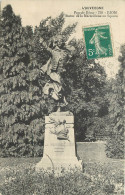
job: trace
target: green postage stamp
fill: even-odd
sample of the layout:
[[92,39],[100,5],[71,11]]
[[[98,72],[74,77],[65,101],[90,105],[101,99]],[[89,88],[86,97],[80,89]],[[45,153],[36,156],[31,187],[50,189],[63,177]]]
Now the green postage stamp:
[[111,39],[110,26],[108,25],[101,25],[103,26],[99,26],[87,27],[83,28],[84,36],[86,47],[87,58],[90,59],[95,59],[100,58],[109,57],[113,56],[113,51]]

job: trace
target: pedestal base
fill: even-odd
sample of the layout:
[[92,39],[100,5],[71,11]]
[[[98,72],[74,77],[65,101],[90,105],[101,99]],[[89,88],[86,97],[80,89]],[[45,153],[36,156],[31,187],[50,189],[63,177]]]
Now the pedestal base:
[[53,156],[52,160],[48,155],[44,155],[44,156],[41,160],[36,166],[36,171],[45,171],[49,173],[53,173],[57,175],[59,175],[64,172],[69,172],[72,170],[70,169],[75,169],[82,170],[82,160],[80,160],[78,161],[77,157],[74,156],[70,158],[59,158],[55,157],[55,159]]
[[66,171],[70,171],[71,169],[75,168],[82,170],[82,161],[79,161],[76,156],[75,146],[74,131],[74,117],[72,113],[68,112],[54,112],[56,113],[51,113],[50,115],[45,117],[45,130],[44,149],[43,157],[41,160],[36,166],[36,170],[39,171],[41,170],[52,173],[59,174]]

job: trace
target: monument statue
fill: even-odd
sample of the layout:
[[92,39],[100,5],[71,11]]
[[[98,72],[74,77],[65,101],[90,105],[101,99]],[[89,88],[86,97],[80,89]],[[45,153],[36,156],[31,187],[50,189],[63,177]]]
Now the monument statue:
[[49,77],[49,79],[43,88],[43,92],[44,94],[49,96],[54,99],[58,102],[58,108],[56,112],[52,112],[49,116],[45,116],[45,129],[44,148],[43,157],[41,161],[36,165],[36,170],[40,171],[38,170],[44,169],[49,172],[53,172],[56,174],[61,174],[61,172],[62,168],[68,171],[71,168],[76,168],[76,167],[81,170],[82,166],[81,161],[77,159],[76,154],[75,146],[74,131],[74,117],[72,113],[68,111],[62,112],[60,107],[64,107],[68,104],[65,97],[65,90],[63,86],[63,79],[61,76],[61,72],[66,71],[63,65],[70,55],[72,56],[74,49],[73,47],[69,47],[64,44],[61,36],[59,36],[52,42],[51,46],[46,44],[44,40],[40,38],[40,41],[45,48],[51,53],[51,57],[49,59],[46,64],[41,67],[41,70],[43,74],[47,74]]
[[40,41],[45,48],[50,52],[51,56],[47,62],[46,64],[41,67],[41,71],[43,74],[47,74],[49,76],[49,80],[48,81],[45,85],[43,89],[43,92],[44,94],[49,96],[56,100],[58,103],[58,111],[60,111],[60,108],[65,106],[69,103],[66,101],[65,94],[64,83],[63,79],[60,74],[62,72],[66,71],[64,67],[64,64],[73,53],[75,50],[75,48],[71,46],[66,46],[66,44],[64,43],[61,35],[59,35],[50,43],[52,44],[48,45],[47,44],[41,37]]

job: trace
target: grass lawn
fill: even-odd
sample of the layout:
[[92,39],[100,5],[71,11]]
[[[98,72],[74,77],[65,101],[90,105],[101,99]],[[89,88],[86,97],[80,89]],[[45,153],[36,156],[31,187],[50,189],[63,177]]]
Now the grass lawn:
[[32,167],[34,165],[42,159],[40,158],[0,158],[0,169],[1,167],[0,176],[0,193],[3,195],[42,195],[46,194],[51,195],[51,194],[56,195],[60,195],[64,194],[68,195],[72,194],[77,195],[109,195],[115,195],[113,194],[122,195],[125,193],[123,192],[124,182],[123,171],[124,167],[123,160],[113,159],[108,159],[105,154],[104,149],[104,143],[76,143],[78,156],[82,159],[84,164],[84,168],[83,173],[79,173],[79,171],[75,170],[70,174],[66,173],[64,177],[56,178],[53,175],[49,176],[44,174],[46,173],[37,174]]

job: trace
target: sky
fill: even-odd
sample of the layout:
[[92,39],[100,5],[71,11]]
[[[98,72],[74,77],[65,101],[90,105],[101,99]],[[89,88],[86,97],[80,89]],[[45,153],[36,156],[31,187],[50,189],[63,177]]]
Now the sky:
[[2,0],[1,6],[2,8],[6,6],[7,4],[11,4],[14,12],[16,15],[20,15],[22,19],[22,25],[25,26],[27,25],[38,26],[41,20],[49,16],[55,17],[58,16],[62,11],[66,14],[70,15],[74,14],[74,10],[75,11],[79,12],[84,10],[82,8],[91,6],[103,6],[105,12],[110,11],[117,11],[118,15],[118,17],[112,17],[100,18],[94,17],[90,18],[78,17],[66,17],[66,20],[65,25],[72,24],[76,22],[78,22],[78,24],[76,28],[76,31],[72,36],[83,39],[83,35],[82,28],[88,26],[93,26],[105,24],[110,24],[111,29],[112,41],[114,52],[114,53],[113,57],[96,60],[98,62],[104,67],[109,78],[110,77],[114,77],[117,72],[119,67],[119,63],[117,59],[118,59],[120,47],[121,44],[125,43],[124,32],[125,34],[125,28],[123,28],[125,19],[125,1],[123,0],[70,0]]

